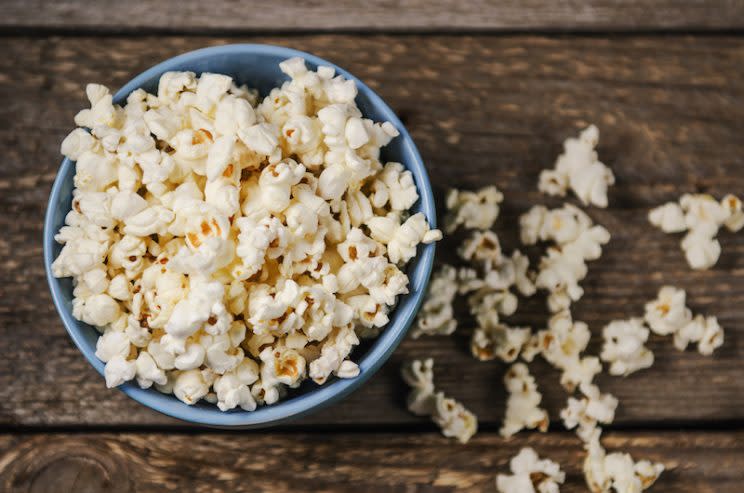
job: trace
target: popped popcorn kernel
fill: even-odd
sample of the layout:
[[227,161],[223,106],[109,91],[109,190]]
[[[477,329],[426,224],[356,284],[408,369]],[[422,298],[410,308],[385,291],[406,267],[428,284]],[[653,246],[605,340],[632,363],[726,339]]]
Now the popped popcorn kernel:
[[537,386],[526,365],[522,363],[515,363],[507,371],[503,380],[509,394],[507,402],[506,415],[499,433],[507,439],[523,429],[538,429],[542,432],[546,432],[549,425],[549,419],[546,411],[539,406],[543,396],[537,391]]
[[540,191],[549,195],[564,197],[569,187],[584,205],[593,205],[603,208],[607,207],[608,203],[607,192],[609,187],[615,183],[615,178],[609,167],[599,161],[595,149],[599,140],[599,131],[596,126],[591,125],[580,133],[579,138],[568,138],[563,142],[564,152],[557,158],[554,169],[544,170],[540,175],[538,186]]
[[560,485],[565,481],[565,474],[558,464],[548,459],[540,459],[535,451],[529,447],[523,447],[518,454],[511,459],[509,464],[511,475],[499,474],[496,479],[497,490],[501,493],[558,493]]

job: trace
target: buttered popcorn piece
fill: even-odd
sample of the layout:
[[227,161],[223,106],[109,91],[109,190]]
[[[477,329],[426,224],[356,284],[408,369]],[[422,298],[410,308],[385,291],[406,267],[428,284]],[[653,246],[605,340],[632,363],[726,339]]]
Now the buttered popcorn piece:
[[611,170],[599,160],[595,149],[599,140],[599,131],[596,126],[591,125],[580,133],[579,138],[568,138],[563,142],[564,152],[557,158],[554,168],[542,172],[539,179],[538,189],[542,192],[551,195],[564,197],[569,187],[584,205],[593,205],[604,208],[608,205],[607,191],[609,186],[614,184],[615,178]]
[[650,332],[648,328],[644,326],[641,318],[633,318],[626,320],[613,321],[603,328],[603,336],[604,342],[600,356],[603,361],[610,363],[609,374],[626,376],[639,370],[650,367],[654,361],[654,354],[644,345],[648,338]]
[[445,228],[446,233],[452,233],[461,225],[466,228],[471,229],[489,230],[498,217],[500,210],[499,204],[503,201],[503,194],[494,186],[488,186],[476,191],[461,191],[454,188],[447,193],[446,206],[448,211],[445,217]]
[[510,460],[510,467],[511,475],[499,474],[496,479],[497,490],[501,493],[558,493],[560,485],[565,481],[565,474],[558,464],[548,459],[541,459],[532,448],[526,447],[521,449],[519,453]]
[[403,365],[401,372],[404,381],[410,388],[407,400],[407,407],[413,414],[421,416],[429,416],[440,428],[444,436],[455,438],[461,443],[467,443],[472,436],[477,432],[477,418],[460,403],[453,399],[447,397],[441,392],[436,392],[433,380],[433,360],[431,358],[424,360],[413,360]]
[[721,253],[721,246],[716,237],[720,228],[724,226],[732,232],[738,232],[744,225],[744,214],[741,202],[736,196],[729,194],[719,201],[707,194],[685,194],[677,202],[669,202],[650,211],[648,216],[650,223],[666,233],[687,232],[680,245],[691,268],[698,270],[704,270],[713,267],[717,262]]
[[504,421],[499,433],[507,439],[523,429],[538,429],[542,432],[548,431],[549,421],[547,412],[539,407],[542,396],[537,390],[537,386],[526,365],[522,363],[515,363],[505,374],[504,381],[506,388],[509,393]]
[[[420,198],[412,173],[399,163],[380,162],[380,149],[400,134],[390,122],[376,123],[364,117],[355,103],[356,86],[325,66],[311,72],[298,57],[279,65],[290,78],[259,102],[257,93],[218,73],[165,72],[159,80],[157,95],[135,90],[121,108],[106,87],[92,84],[85,89],[91,107],[75,115],[79,126],[62,141],[61,152],[76,163],[72,208],[55,239],[64,246],[51,268],[56,277],[73,277],[73,315],[101,331],[96,354],[106,365],[106,383],[112,387],[133,379],[142,387],[169,392],[190,405],[204,399],[224,410],[239,408],[246,410],[273,403],[309,377],[321,385],[332,375],[354,379],[361,370],[350,358],[361,336],[374,336],[383,329],[399,296],[409,292],[405,264],[415,256],[419,245],[439,241],[442,232],[431,228],[424,214],[407,212]],[[474,428],[466,412],[447,400],[440,402],[442,425],[460,438]],[[429,323],[455,328],[444,304],[431,306]]]
[[501,324],[496,325],[476,328],[473,332],[470,345],[472,355],[477,359],[484,361],[492,360],[498,357],[502,361],[510,363],[516,360],[522,349],[527,343],[531,336],[531,328],[511,327]]

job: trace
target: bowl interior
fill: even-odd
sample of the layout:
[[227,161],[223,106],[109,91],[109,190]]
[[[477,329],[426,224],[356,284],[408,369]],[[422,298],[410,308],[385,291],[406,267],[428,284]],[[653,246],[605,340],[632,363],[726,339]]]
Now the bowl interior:
[[[299,417],[340,399],[362,384],[382,365],[405,335],[421,302],[433,263],[434,245],[422,245],[407,269],[410,280],[409,294],[402,296],[390,316],[390,321],[378,338],[365,342],[352,353],[352,359],[359,364],[362,373],[355,379],[330,379],[323,387],[307,381],[299,388],[291,391],[288,398],[271,406],[260,407],[254,412],[235,410],[223,412],[207,402],[188,407],[171,395],[165,395],[153,389],[142,389],[130,382],[119,387],[127,395],[156,410],[174,417],[207,425],[253,427],[264,426]],[[406,130],[390,108],[363,83],[342,69],[313,55],[285,48],[263,45],[229,45],[200,50],[179,56],[162,63],[137,76],[115,94],[114,103],[124,104],[127,95],[139,87],[156,94],[159,76],[166,71],[216,72],[230,75],[239,83],[258,89],[262,97],[287,79],[277,65],[286,58],[300,55],[313,70],[319,65],[331,65],[341,74],[356,81],[359,88],[357,103],[363,114],[375,121],[391,121],[402,133],[382,150],[382,161],[398,161],[412,171],[421,198],[413,207],[414,212],[424,212],[433,228],[436,220],[430,184],[419,154]],[[47,276],[55,304],[71,337],[90,363],[103,375],[104,364],[95,357],[95,347],[99,334],[94,328],[72,318],[72,283],[70,278],[56,279],[51,274],[49,266],[62,248],[52,238],[64,223],[65,215],[70,211],[73,185],[74,163],[65,158],[55,180],[49,202],[44,233],[44,253]]]

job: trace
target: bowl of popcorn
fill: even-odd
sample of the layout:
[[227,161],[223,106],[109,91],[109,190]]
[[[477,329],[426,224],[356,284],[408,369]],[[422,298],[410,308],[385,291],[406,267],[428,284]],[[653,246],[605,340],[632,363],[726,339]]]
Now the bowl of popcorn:
[[260,427],[299,417],[345,397],[375,373],[404,337],[421,302],[432,267],[437,230],[431,188],[420,155],[402,123],[380,97],[348,72],[315,56],[287,48],[262,45],[230,45],[199,50],[172,58],[140,74],[113,95],[106,87],[90,83],[85,90],[91,106],[75,115],[76,128],[60,144],[64,158],[51,191],[44,230],[44,258],[53,301],[72,339],[110,388],[116,387],[140,403],[170,416],[206,425]]

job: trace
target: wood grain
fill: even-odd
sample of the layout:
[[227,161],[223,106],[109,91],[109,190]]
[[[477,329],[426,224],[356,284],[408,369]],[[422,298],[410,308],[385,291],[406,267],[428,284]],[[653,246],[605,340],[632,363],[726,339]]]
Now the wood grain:
[[[0,147],[4,160],[0,173],[0,349],[0,425],[154,425],[175,423],[104,387],[103,381],[73,347],[50,303],[41,260],[41,230],[46,199],[59,161],[58,146],[84,102],[83,85],[91,80],[117,87],[143,69],[163,59],[191,49],[230,42],[266,42],[308,50],[344,66],[370,84],[400,113],[422,152],[439,196],[448,185],[470,188],[493,182],[505,191],[506,203],[496,228],[508,249],[516,245],[516,217],[534,203],[559,204],[535,192],[538,170],[551,165],[563,140],[591,121],[601,127],[600,158],[614,169],[618,182],[610,194],[611,208],[589,212],[612,232],[613,239],[601,261],[591,264],[585,296],[575,308],[576,317],[587,321],[596,335],[609,320],[642,314],[642,306],[664,282],[687,288],[692,310],[716,315],[727,330],[725,346],[712,358],[674,351],[669,340],[655,339],[649,344],[658,359],[653,368],[624,379],[601,377],[601,386],[621,398],[617,422],[625,426],[685,426],[722,420],[740,422],[744,417],[744,282],[744,235],[722,234],[723,255],[716,268],[708,272],[690,272],[678,248],[679,238],[654,231],[644,220],[648,208],[688,191],[703,190],[717,195],[744,190],[744,140],[740,136],[744,120],[744,38],[721,36],[604,37],[315,35],[294,37],[77,37],[63,38],[5,37],[0,62]],[[308,419],[302,424],[401,425],[426,422],[408,415],[403,406],[404,391],[397,369],[404,358],[434,356],[437,360],[436,379],[441,388],[474,410],[486,426],[497,426],[503,414],[502,364],[476,362],[467,354],[468,322],[454,337],[406,341],[379,375],[342,403]],[[532,365],[553,418],[566,400],[555,372],[541,362]],[[512,321],[542,327],[547,316],[541,299],[527,301]],[[451,259],[451,242],[439,249],[439,259]]]
[[138,32],[144,29],[176,32],[229,30],[247,32],[266,31],[353,30],[402,31],[418,30],[435,31],[468,30],[556,30],[627,31],[673,29],[735,29],[744,26],[744,6],[735,0],[717,0],[713,2],[701,0],[564,0],[557,2],[542,0],[479,0],[462,2],[455,0],[406,0],[395,2],[376,0],[361,2],[350,0],[318,0],[311,2],[275,1],[268,4],[254,0],[243,1],[219,0],[205,3],[196,0],[147,2],[118,2],[114,0],[100,0],[93,9],[89,3],[79,0],[5,0],[0,28],[51,28],[74,32],[79,29]]
[[[527,435],[505,442],[492,434],[481,434],[464,447],[433,434],[245,434],[165,434],[105,433],[96,434],[0,435],[0,486],[6,493],[46,491],[108,492],[117,493],[140,491],[243,492],[349,491],[372,492],[456,491],[471,492],[493,492],[496,473],[508,473],[508,461],[522,446],[531,446],[542,456],[560,463],[567,476],[562,493],[586,492],[581,469],[584,454],[577,438],[569,434]],[[744,475],[744,433],[614,433],[604,440],[606,448],[630,453],[637,459],[646,458],[664,463],[668,468],[653,488],[653,492],[700,493],[739,493]]]

